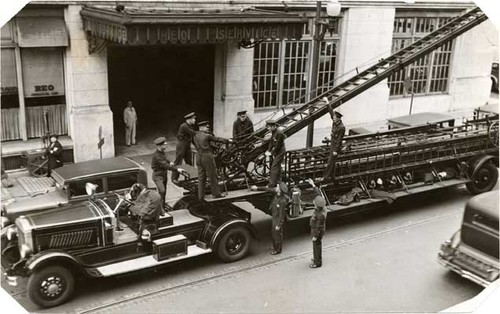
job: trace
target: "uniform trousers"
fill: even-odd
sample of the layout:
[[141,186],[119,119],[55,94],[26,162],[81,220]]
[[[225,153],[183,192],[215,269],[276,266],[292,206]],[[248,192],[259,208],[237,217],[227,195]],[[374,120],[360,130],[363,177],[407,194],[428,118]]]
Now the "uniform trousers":
[[278,230],[277,231],[273,222],[272,237],[272,243],[273,248],[276,252],[281,253],[282,249],[283,239],[283,226]]
[[127,127],[125,129],[125,141],[126,145],[131,145],[129,144],[135,145],[136,143],[136,125],[135,123],[131,125],[133,126]]
[[313,261],[315,265],[320,266],[322,265],[322,238],[324,234],[324,231],[320,231],[317,233],[316,240],[314,241],[312,241],[313,247]]
[[[174,165],[181,165],[183,160],[184,160],[185,164],[192,165],[192,153],[191,149],[190,142],[183,141],[179,141],[176,146],[176,156],[174,161]],[[172,175],[172,181],[177,181],[179,177],[179,173],[177,172],[173,172]]]
[[281,175],[281,164],[284,158],[285,154],[286,153],[279,153],[274,156],[273,157],[271,162],[269,180],[269,187],[275,187]]
[[337,157],[335,153],[334,155],[335,149],[332,144],[332,146],[330,146],[329,158],[327,163],[327,167],[323,176],[324,179],[328,179],[332,177],[334,175],[335,163]]
[[217,175],[216,166],[215,160],[212,153],[199,153],[196,159],[196,163],[198,170],[198,197],[200,200],[204,199],[205,193],[205,182],[208,175],[211,187],[211,194],[214,196],[220,196],[221,192],[218,183]]
[[157,188],[157,190],[160,195],[162,199],[162,206],[166,205],[165,204],[166,193],[167,187],[168,178],[163,176],[155,176],[154,175],[153,180]]

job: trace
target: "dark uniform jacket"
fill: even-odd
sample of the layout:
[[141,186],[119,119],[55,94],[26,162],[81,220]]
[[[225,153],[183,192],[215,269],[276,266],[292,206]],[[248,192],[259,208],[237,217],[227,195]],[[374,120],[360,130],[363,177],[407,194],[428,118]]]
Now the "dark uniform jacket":
[[310,220],[311,234],[312,237],[318,237],[320,233],[323,233],[326,229],[326,221],[327,213],[324,207],[320,207],[322,208],[315,208],[314,212]]
[[345,132],[345,127],[342,122],[342,121],[338,120],[337,122],[332,124],[331,137],[331,142],[330,144],[332,149],[336,152],[340,152],[342,144],[342,142]]
[[200,131],[196,131],[194,136],[193,138],[193,142],[198,152],[198,154],[207,154],[212,153],[210,142],[215,141],[219,141],[226,142],[227,140],[222,138],[216,137],[213,134]]
[[274,157],[275,156],[286,153],[286,149],[284,141],[286,137],[284,133],[277,129],[272,133],[272,135],[269,143],[269,147],[268,149],[271,153]]
[[133,214],[142,218],[142,220],[148,221],[149,220],[157,220],[160,215],[164,213],[162,203],[162,199],[159,193],[155,191],[151,190],[145,190],[140,194],[134,202],[134,205],[131,206],[130,211]]
[[[338,121],[332,123],[331,133],[331,137],[330,150],[339,153],[341,148],[342,142],[345,132],[345,127],[340,119],[336,120]],[[332,118],[333,119],[334,112],[330,105],[328,107],[329,111]]]
[[270,204],[269,209],[271,211],[272,217],[273,227],[277,226],[282,227],[284,222],[286,210],[288,205],[290,201],[289,196],[284,193],[280,193],[280,195],[277,195],[275,188],[262,187],[258,187],[258,190],[270,192],[274,193],[274,196]]
[[158,150],[157,149],[153,155],[151,165],[151,167],[153,171],[153,178],[157,177],[161,177],[167,179],[167,170],[176,171],[178,170],[175,167],[170,165],[170,161],[166,157],[165,153]]
[[233,139],[236,141],[240,141],[250,135],[254,132],[254,129],[252,121],[247,117],[246,120],[242,121],[238,118],[236,120],[233,124]]
[[191,126],[186,122],[185,122],[181,124],[178,131],[177,138],[178,140],[183,142],[190,143],[192,140],[193,136],[194,136],[196,131],[194,130],[192,126]]

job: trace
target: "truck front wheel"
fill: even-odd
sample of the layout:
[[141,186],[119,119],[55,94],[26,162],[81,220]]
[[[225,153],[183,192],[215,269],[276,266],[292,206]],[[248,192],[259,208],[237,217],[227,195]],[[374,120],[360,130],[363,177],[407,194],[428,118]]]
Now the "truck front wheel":
[[478,194],[489,191],[495,186],[498,179],[498,170],[495,165],[491,162],[487,162],[482,165],[471,179],[472,180],[465,185],[472,194]]
[[251,242],[251,236],[250,232],[247,227],[241,226],[235,226],[225,231],[219,240],[217,246],[217,254],[219,258],[225,262],[233,262],[241,259],[246,256],[250,248]]
[[37,270],[29,277],[28,284],[28,297],[38,306],[45,308],[57,306],[67,301],[73,293],[74,289],[74,277],[71,271],[64,267],[56,265],[58,266],[50,266]]

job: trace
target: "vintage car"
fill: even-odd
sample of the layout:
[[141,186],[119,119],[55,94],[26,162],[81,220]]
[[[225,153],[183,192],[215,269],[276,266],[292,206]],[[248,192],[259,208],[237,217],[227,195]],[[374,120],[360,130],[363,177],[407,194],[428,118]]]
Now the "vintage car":
[[[147,172],[140,164],[126,157],[116,157],[104,159],[95,160],[71,164],[53,170],[51,176],[52,178],[51,187],[42,192],[31,195],[27,194],[15,198],[14,201],[2,204],[2,228],[14,222],[15,218],[21,215],[47,209],[66,206],[72,203],[79,202],[88,198],[85,188],[86,183],[90,182],[97,185],[96,198],[114,197],[113,192],[121,192],[126,190],[135,183],[142,183],[147,185]],[[34,180],[48,179],[46,178],[34,178]]]
[[485,287],[494,281],[499,278],[499,199],[499,191],[497,190],[478,195],[469,200],[465,208],[461,229],[454,234],[451,239],[443,243],[438,254],[438,260],[441,265],[478,284]]
[[192,201],[189,209],[180,209],[170,212],[156,220],[155,225],[142,229],[126,215],[121,214],[119,209],[126,200],[120,196],[114,210],[103,199],[92,199],[69,206],[18,217],[13,225],[8,226],[5,234],[2,238],[2,266],[9,284],[16,285],[18,276],[29,277],[27,285],[28,297],[40,307],[52,307],[61,304],[69,299],[73,292],[75,284],[75,276],[82,275],[90,277],[107,277],[162,265],[196,256],[213,252],[224,262],[232,262],[247,256],[255,231],[250,222],[251,214],[229,203],[213,205]]

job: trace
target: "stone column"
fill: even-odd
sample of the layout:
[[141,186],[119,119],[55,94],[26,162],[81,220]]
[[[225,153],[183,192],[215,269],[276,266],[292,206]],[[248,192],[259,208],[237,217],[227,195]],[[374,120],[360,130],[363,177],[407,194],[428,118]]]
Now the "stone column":
[[216,136],[225,137],[227,138],[232,137],[232,126],[238,111],[247,110],[250,116],[253,116],[254,106],[254,101],[252,95],[253,54],[253,49],[247,49],[239,48],[238,44],[233,42],[216,45],[215,58],[214,89],[214,106],[213,129]]
[[69,5],[65,11],[65,19],[69,32],[70,44],[66,51],[65,65],[66,71],[65,79],[69,117],[69,129],[74,145],[74,161],[78,162],[101,158],[101,153],[98,146],[100,132],[104,142],[102,149],[102,158],[114,157],[113,120],[112,113],[109,106],[108,91],[107,62],[106,47],[100,53],[89,54],[87,37],[83,29],[83,23],[80,13],[81,5]]
[[[357,8],[349,8],[346,12],[343,19],[338,68],[337,73],[343,76],[339,83],[348,79],[356,75],[356,67],[360,72],[373,65],[383,58],[388,57],[391,53],[393,27],[395,12],[394,8],[376,7],[361,7]],[[389,90],[386,79],[378,84],[339,107],[338,110],[345,116],[343,118],[344,124],[354,124],[385,119],[387,112],[387,106],[389,94]]]

